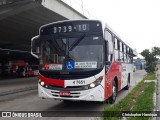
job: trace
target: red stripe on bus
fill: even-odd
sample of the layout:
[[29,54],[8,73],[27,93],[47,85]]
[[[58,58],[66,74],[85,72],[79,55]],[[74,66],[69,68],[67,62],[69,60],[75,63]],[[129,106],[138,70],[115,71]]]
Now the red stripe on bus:
[[121,68],[122,64],[119,62],[113,62],[110,67],[110,68],[108,72],[105,76],[105,93],[104,91],[105,95],[105,99],[108,99],[112,94],[112,89],[114,78],[117,77],[118,81],[117,80],[118,84],[118,91],[122,90],[121,89]]
[[53,85],[57,86],[64,87],[64,84],[65,80],[57,79],[48,78],[43,76],[39,74],[38,77],[38,78],[46,84]]

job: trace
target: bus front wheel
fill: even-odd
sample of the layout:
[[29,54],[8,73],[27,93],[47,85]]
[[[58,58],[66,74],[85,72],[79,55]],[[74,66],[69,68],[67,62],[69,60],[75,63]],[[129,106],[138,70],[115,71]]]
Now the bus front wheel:
[[117,88],[115,80],[112,87],[112,95],[109,99],[109,103],[112,104],[116,101],[117,93]]

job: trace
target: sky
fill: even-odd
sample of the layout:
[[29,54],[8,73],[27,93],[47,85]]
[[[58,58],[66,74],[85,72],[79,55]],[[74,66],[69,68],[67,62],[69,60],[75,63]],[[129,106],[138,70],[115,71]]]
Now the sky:
[[145,49],[150,49],[155,46],[160,47],[160,0],[83,0],[83,7],[99,19],[105,21],[120,37],[123,41],[129,44],[132,48],[137,50],[138,53],[142,52]]

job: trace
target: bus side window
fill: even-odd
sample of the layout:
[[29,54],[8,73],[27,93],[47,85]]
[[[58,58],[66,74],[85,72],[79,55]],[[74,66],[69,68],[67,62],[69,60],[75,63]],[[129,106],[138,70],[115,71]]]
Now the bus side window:
[[127,57],[125,53],[124,54],[124,62],[127,63]]
[[118,43],[120,43],[118,39],[115,37],[114,40],[114,61],[121,61],[120,58],[120,51],[119,53],[120,48],[120,44]]
[[114,50],[114,53],[115,57],[114,55],[115,61],[119,61],[120,59],[119,51],[118,50]]
[[108,51],[108,55],[105,56],[108,56],[107,61],[110,61],[111,63],[112,59],[114,50],[113,46],[114,48],[112,38],[112,35],[109,31],[105,30],[105,39],[107,42],[106,46]]
[[122,42],[122,52],[124,52],[124,44]]
[[125,55],[126,53],[126,45],[123,46],[124,50]]
[[119,51],[120,49],[120,42],[121,41],[117,40],[117,47]]
[[124,62],[124,55],[121,51],[120,53],[120,61],[123,62]]
[[114,48],[117,49],[118,49],[118,41],[116,37],[114,40]]
[[105,41],[105,61],[108,61],[108,43],[109,42]]
[[122,51],[122,42],[119,42],[120,48],[121,53]]
[[127,46],[127,53],[129,56],[129,50],[130,50]]
[[127,56],[128,60],[128,63],[131,63],[131,60],[129,55]]

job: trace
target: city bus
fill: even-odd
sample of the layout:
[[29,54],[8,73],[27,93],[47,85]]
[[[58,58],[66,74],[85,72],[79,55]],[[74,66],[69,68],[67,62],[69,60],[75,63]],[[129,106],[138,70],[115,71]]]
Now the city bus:
[[57,100],[72,101],[97,101],[102,102],[108,100],[111,104],[115,102],[118,92],[123,89],[129,89],[131,82],[133,78],[133,49],[124,42],[120,38],[108,25],[103,22],[99,20],[66,20],[47,24],[40,27],[39,31],[39,35],[32,38],[31,43],[31,54],[35,57],[40,60],[40,66],[38,78],[39,79],[38,86],[38,93],[41,98],[52,98]]

